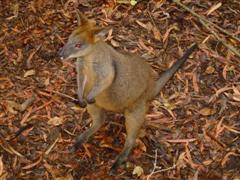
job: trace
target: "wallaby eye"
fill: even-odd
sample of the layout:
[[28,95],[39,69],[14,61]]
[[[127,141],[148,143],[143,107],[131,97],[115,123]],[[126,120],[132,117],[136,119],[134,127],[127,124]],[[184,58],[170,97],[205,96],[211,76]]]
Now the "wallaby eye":
[[75,44],[76,49],[77,48],[81,48],[82,44],[80,43],[76,43],[78,44]]

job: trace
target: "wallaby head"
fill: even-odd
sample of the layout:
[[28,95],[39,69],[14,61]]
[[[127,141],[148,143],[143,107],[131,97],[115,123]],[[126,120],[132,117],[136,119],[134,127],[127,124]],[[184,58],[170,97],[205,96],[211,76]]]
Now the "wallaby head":
[[98,41],[102,39],[102,37],[106,35],[108,31],[105,28],[97,27],[93,21],[89,20],[81,13],[77,10],[76,11],[77,15],[78,25],[77,29],[73,31],[69,38],[67,42],[60,51],[59,54],[62,60],[70,58],[76,58],[85,56],[89,54],[93,50],[94,46]]

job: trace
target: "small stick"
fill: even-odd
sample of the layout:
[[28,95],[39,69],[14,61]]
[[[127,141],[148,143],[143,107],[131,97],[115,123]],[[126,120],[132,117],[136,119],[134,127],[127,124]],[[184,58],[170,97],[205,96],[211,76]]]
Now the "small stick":
[[64,94],[54,90],[43,90],[49,93],[53,93],[61,96],[72,100],[74,101],[78,101],[79,100],[75,98],[66,94]]
[[24,111],[30,106],[32,105],[36,98],[35,99],[35,95],[33,95],[33,96],[22,103],[19,108],[19,111],[23,112]]
[[0,133],[0,147],[2,147],[2,149],[3,149],[8,152],[8,153],[17,155],[19,157],[25,157],[23,155],[18,152],[6,141],[4,136]]
[[155,151],[154,166],[152,171],[151,172],[147,177],[147,180],[150,180],[150,177],[155,174],[162,172],[168,171],[176,168],[177,165],[175,164],[173,164],[173,166],[163,169],[161,167],[157,166],[157,158],[158,154],[157,156],[157,150],[155,150]]
[[39,50],[42,46],[43,45],[39,45],[29,56],[27,60],[26,59],[27,64],[27,68],[30,69],[31,67],[31,62],[33,57]]
[[173,0],[173,2],[174,2],[183,8],[187,11],[191,13],[193,15],[197,17],[201,20],[204,21],[213,26],[222,32],[228,35],[239,42],[240,42],[240,39],[235,36],[231,33],[222,28],[208,20],[204,17],[198,14],[183,4],[178,0]]
[[10,140],[12,140],[19,136],[21,134],[28,129],[29,129],[33,127],[33,124],[28,124],[22,127],[20,127],[20,128]]
[[225,46],[231,51],[239,57],[240,57],[240,52],[235,48],[231,45],[226,42],[223,38],[219,37],[215,31],[211,28],[210,28],[208,24],[204,23],[201,19],[200,21],[205,28],[209,31],[216,37],[218,41],[222,42],[224,46]]
[[58,136],[53,143],[54,144],[51,144],[49,148],[46,150],[45,154],[48,155],[52,150],[57,142],[58,142],[59,138]]

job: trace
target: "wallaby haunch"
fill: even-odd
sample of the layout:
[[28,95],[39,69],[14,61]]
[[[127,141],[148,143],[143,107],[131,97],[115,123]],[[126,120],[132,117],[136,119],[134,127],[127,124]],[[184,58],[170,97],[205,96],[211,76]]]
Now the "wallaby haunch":
[[79,26],[70,36],[67,42],[61,50],[60,53],[61,59],[77,58],[76,69],[77,67],[77,83],[78,89],[77,91],[80,107],[87,107],[88,112],[92,118],[93,122],[90,128],[78,136],[72,150],[76,150],[80,145],[88,140],[103,124],[106,116],[104,111],[123,112],[125,116],[125,122],[127,135],[123,150],[117,158],[110,170],[110,174],[113,174],[119,165],[126,160],[134,145],[140,128],[144,122],[145,114],[148,109],[148,104],[160,91],[177,70],[186,60],[193,51],[197,48],[197,44],[192,45],[179,60],[177,60],[170,69],[161,74],[160,78],[156,80],[156,76],[148,63],[141,57],[126,53],[122,54],[114,49],[102,40],[102,37],[107,34],[108,30],[96,26],[94,22],[90,21],[79,12],[78,13],[78,22]]

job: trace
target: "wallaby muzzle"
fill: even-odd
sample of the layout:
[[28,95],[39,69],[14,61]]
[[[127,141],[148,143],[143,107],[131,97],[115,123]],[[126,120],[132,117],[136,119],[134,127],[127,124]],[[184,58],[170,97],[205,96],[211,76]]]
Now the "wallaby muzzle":
[[58,54],[61,60],[63,60],[68,59],[68,58],[70,55],[71,54],[67,52],[69,52],[65,46],[63,46],[63,47],[59,49]]

